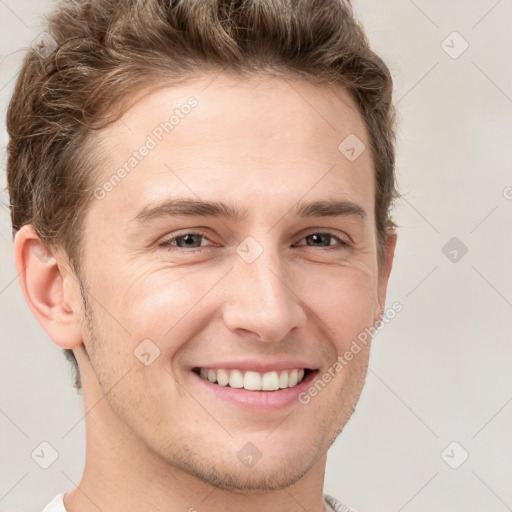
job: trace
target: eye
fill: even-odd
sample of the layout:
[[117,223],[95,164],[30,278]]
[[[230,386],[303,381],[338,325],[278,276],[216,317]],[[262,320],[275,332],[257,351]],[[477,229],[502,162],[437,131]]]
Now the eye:
[[[166,247],[170,250],[180,249],[184,249],[188,252],[197,252],[192,249],[196,249],[199,247],[203,247],[200,241],[201,238],[208,240],[206,236],[202,233],[198,232],[191,232],[193,231],[176,236],[174,236],[163,241],[160,245]],[[199,240],[199,246],[197,244]]]
[[[337,236],[328,232],[316,232],[308,235],[302,239],[314,243],[318,243],[321,245],[313,245],[313,247],[331,247],[330,240],[334,239],[338,241],[338,244],[334,244],[331,248],[326,250],[334,250],[349,246],[349,244]],[[303,244],[296,244],[299,245],[305,245]]]
[[[206,235],[200,232],[190,231],[177,236],[171,237],[163,241],[160,245],[165,247],[171,251],[182,249],[189,253],[199,252],[201,247],[209,247],[201,244],[201,239],[209,240]],[[330,247],[326,250],[336,250],[348,247],[350,244],[344,241],[339,237],[328,232],[316,232],[308,235],[301,240],[305,240],[307,244],[295,244],[298,245],[307,245],[311,247]],[[338,243],[332,244],[330,242],[335,239]],[[311,242],[318,245],[311,245],[307,242]]]

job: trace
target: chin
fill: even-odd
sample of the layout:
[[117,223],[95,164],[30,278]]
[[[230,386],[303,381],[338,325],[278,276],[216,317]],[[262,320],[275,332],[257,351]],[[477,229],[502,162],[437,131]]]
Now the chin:
[[196,476],[207,483],[233,493],[248,494],[253,494],[262,493],[284,489],[294,484],[304,477],[309,470],[313,467],[314,461],[307,465],[302,464],[293,466],[281,463],[277,466],[272,466],[268,464],[264,466],[240,469],[240,466],[236,465],[230,468],[213,468],[213,472],[208,472],[204,474],[197,473]]
[[310,445],[299,452],[296,447],[290,447],[290,453],[276,453],[271,457],[264,456],[251,467],[245,466],[235,455],[231,458],[226,458],[225,454],[232,450],[226,450],[221,454],[210,453],[206,458],[203,453],[199,458],[196,449],[190,450],[183,446],[178,461],[174,460],[171,464],[179,466],[181,470],[206,483],[233,493],[248,494],[262,493],[284,489],[294,484],[304,477],[325,453],[314,446]]

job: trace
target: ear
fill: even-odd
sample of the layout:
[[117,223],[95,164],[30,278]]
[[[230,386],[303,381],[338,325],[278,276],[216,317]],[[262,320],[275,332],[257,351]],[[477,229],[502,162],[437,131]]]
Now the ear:
[[397,234],[393,229],[388,229],[386,233],[386,240],[384,249],[385,255],[383,264],[379,271],[378,294],[378,309],[376,317],[376,322],[384,313],[385,304],[388,282],[392,267],[397,240]]
[[16,234],[14,242],[14,255],[16,270],[22,291],[29,307],[41,326],[53,342],[60,347],[72,349],[83,343],[80,325],[81,305],[81,296],[77,278],[66,263],[64,258],[51,253],[47,246],[40,240],[32,225],[26,224]]

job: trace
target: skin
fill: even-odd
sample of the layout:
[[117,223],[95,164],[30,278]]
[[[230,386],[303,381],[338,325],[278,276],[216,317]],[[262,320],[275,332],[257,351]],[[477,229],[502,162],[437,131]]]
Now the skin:
[[[351,132],[370,147],[364,124],[354,103],[343,90],[261,75],[241,80],[225,74],[196,78],[185,84],[144,91],[120,119],[95,135],[104,162],[97,183],[102,184],[141,146],[154,128],[192,95],[199,103],[103,200],[92,199],[85,219],[86,237],[81,276],[90,310],[85,315],[77,276],[73,273],[63,251],[44,247],[29,224],[19,231],[15,240],[15,259],[22,290],[33,313],[55,345],[73,349],[80,366],[86,415],[86,465],[79,488],[67,493],[64,501],[68,512],[101,510],[210,511],[323,511],[322,494],[327,451],[348,420],[359,397],[366,374],[370,346],[364,347],[308,405],[297,404],[275,411],[247,410],[206,393],[189,368],[208,365],[208,361],[297,359],[308,361],[322,375],[362,332],[382,315],[397,235],[389,230],[384,265],[378,268],[374,213],[374,182],[371,152],[367,149],[352,163],[337,148]],[[215,217],[166,217],[140,226],[131,219],[149,203],[176,196],[228,201],[247,211],[246,218],[237,221]],[[358,204],[368,213],[365,221],[353,216],[301,218],[289,213],[298,201],[344,199]],[[150,339],[160,349],[160,357],[146,367],[132,353],[143,339]],[[235,250],[250,235],[264,250],[250,265]],[[241,463],[236,453],[249,441],[263,454],[251,469]],[[194,238],[192,248],[162,245],[164,239],[198,230],[206,236]],[[311,234],[330,232],[326,242],[311,240]]]

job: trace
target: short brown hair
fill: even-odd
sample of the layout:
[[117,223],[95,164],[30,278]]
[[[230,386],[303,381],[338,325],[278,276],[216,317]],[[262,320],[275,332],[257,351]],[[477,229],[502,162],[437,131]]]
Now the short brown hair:
[[[362,28],[355,17],[350,3],[343,0],[166,0],[64,0],[48,17],[45,36],[47,46],[57,46],[49,56],[34,49],[27,52],[7,113],[7,128],[9,133],[7,174],[13,232],[30,223],[46,246],[63,248],[79,277],[84,235],[82,220],[92,195],[94,177],[99,165],[88,146],[94,132],[120,115],[119,105],[136,91],[156,83],[174,83],[210,71],[227,69],[241,75],[270,72],[284,77],[293,76],[313,83],[341,85],[358,105],[368,131],[373,159],[376,186],[375,213],[379,268],[383,263],[387,229],[397,227],[389,215],[394,200],[398,195],[395,185],[395,116],[392,101],[392,80],[388,68],[372,50]],[[74,363],[76,388],[81,386],[78,366],[71,350],[65,350],[66,356]]]

